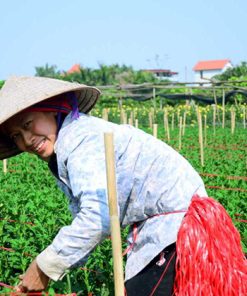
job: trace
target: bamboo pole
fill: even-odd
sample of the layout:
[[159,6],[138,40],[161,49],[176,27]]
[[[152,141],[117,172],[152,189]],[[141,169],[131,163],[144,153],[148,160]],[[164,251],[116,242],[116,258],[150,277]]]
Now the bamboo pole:
[[174,117],[175,117],[173,112],[172,114],[172,120],[171,129],[174,130]]
[[135,127],[138,128],[138,119],[135,119]]
[[222,92],[222,128],[225,128],[225,89],[223,89]]
[[182,146],[182,119],[183,121],[182,116],[180,116],[179,121],[179,150],[181,150]]
[[107,121],[108,121],[108,110],[105,108],[103,108],[102,114],[102,118]]
[[153,122],[155,122],[156,118],[156,109],[152,107],[150,109],[152,116]]
[[247,107],[243,106],[243,124],[244,130],[246,127],[246,108]]
[[160,97],[160,110],[164,109],[163,108],[162,97]]
[[168,115],[166,120],[167,122],[166,121],[167,127],[167,139],[169,143],[170,141],[170,135],[169,126]]
[[231,117],[231,132],[233,135],[233,114],[232,107],[230,111]]
[[234,134],[235,128],[235,119],[236,115],[235,110],[232,106],[231,108],[231,133]]
[[199,106],[196,105],[195,108],[196,113],[197,117],[197,121],[198,125],[199,127],[199,125],[198,121],[199,123],[198,119],[199,107]]
[[122,123],[127,124],[128,120],[128,116],[126,112],[124,115],[124,122]]
[[4,159],[3,162],[3,171],[6,175],[7,171],[7,159]]
[[128,124],[132,126],[133,126],[133,121],[131,116],[128,120]]
[[120,123],[123,124],[124,123],[125,113],[124,109],[121,109],[120,114]]
[[216,122],[216,105],[213,105],[213,124],[214,136],[216,133],[216,128],[215,130]]
[[130,116],[132,122],[132,126],[133,124],[135,119],[134,112],[135,111],[131,111]]
[[122,109],[122,96],[120,96],[120,98],[118,100],[118,107],[121,111]]
[[118,211],[117,194],[116,187],[115,164],[115,159],[113,139],[113,133],[105,133],[104,136],[105,147],[106,165],[108,195],[109,209],[111,229],[112,246],[113,254],[114,281],[115,291],[115,296],[124,296],[124,282],[123,269],[122,248],[121,239],[120,224],[118,215]]
[[183,125],[182,134],[184,137],[185,132],[186,122],[186,110],[183,115]]
[[204,156],[203,141],[203,137],[202,124],[202,120],[201,113],[202,112],[198,111],[198,119],[199,135],[199,139],[200,151],[201,165],[204,166]]
[[168,143],[170,140],[170,136],[169,125],[168,116],[168,112],[169,111],[165,110],[165,127],[167,138]]
[[178,109],[177,112],[177,120],[179,126],[180,118],[180,109]]
[[204,145],[206,148],[207,144],[207,116],[208,115],[204,114]]
[[153,104],[155,112],[156,112],[156,94],[155,87],[153,87]]
[[220,121],[219,112],[218,103],[217,102],[217,98],[216,94],[215,87],[213,89],[213,93],[215,105],[216,107],[215,106],[216,110],[216,114],[218,118],[218,121]]
[[136,107],[133,111],[133,122],[135,122],[135,119],[138,118],[138,110]]
[[149,112],[148,117],[149,115],[149,127],[152,128],[153,126],[153,119],[152,112]]
[[123,124],[127,124],[127,114],[124,109],[121,109],[120,122]]
[[163,117],[164,129],[165,133],[166,131],[166,115],[167,117],[166,109],[164,109]]
[[157,138],[157,133],[158,135],[157,129],[158,131],[158,125],[157,124],[153,124],[153,136]]

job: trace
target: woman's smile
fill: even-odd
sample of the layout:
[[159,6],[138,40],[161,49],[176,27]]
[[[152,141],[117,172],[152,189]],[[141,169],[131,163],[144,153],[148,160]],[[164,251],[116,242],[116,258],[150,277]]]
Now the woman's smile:
[[27,113],[23,112],[10,119],[5,123],[5,129],[7,134],[21,151],[32,153],[38,155],[42,160],[48,161],[50,157],[54,152],[54,145],[56,140],[57,134],[56,112],[31,112]]

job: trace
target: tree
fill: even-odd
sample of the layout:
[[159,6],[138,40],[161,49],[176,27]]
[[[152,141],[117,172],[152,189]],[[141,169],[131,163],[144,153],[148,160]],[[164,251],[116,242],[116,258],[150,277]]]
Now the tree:
[[114,64],[109,66],[100,63],[98,69],[95,69],[80,67],[80,71],[72,73],[67,73],[63,71],[58,71],[56,65],[51,65],[50,67],[47,63],[44,67],[35,67],[36,71],[35,76],[56,78],[65,80],[73,82],[83,83],[84,84],[100,86],[101,85],[133,84],[150,83],[159,83],[160,81],[154,77],[152,73],[148,73],[140,70],[136,71],[130,66]]
[[56,65],[52,65],[50,66],[46,63],[45,67],[35,67],[36,72],[35,75],[36,76],[43,77],[60,78],[58,77],[62,74],[61,73],[60,71],[57,71],[57,67]]
[[239,65],[238,65],[232,68],[228,68],[225,72],[219,75],[215,75],[214,78],[221,81],[226,81],[233,78],[233,77],[241,79],[247,79],[247,62],[242,61]]

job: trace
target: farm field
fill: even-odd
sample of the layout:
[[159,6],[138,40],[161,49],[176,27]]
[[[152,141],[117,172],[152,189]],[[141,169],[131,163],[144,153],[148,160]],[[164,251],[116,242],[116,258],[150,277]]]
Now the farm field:
[[[198,171],[205,182],[208,195],[216,199],[223,204],[241,235],[244,252],[247,253],[247,228],[246,224],[247,214],[247,131],[245,123],[246,115],[246,105],[236,107],[233,114],[231,106],[226,110],[224,127],[222,127],[223,111],[219,108],[216,114],[211,106],[199,109],[202,115],[204,151],[204,163],[202,167],[198,137],[199,133],[196,109],[189,106],[170,107],[166,108],[168,125],[164,125],[164,110],[152,111],[146,108],[126,109],[123,115],[118,109],[95,109],[91,115],[99,116],[117,123],[124,122],[136,125],[138,120],[138,127],[153,135],[153,123],[157,123],[157,136],[160,140],[165,141],[184,156]],[[18,283],[18,276],[24,272],[34,257],[48,245],[61,227],[71,222],[71,217],[68,210],[66,197],[58,190],[52,177],[45,164],[34,156],[21,154],[8,160],[8,172],[4,174],[2,166],[0,173],[0,211],[0,294],[11,292],[11,287]],[[49,295],[59,294],[94,295],[106,296],[114,295],[111,246],[111,241],[107,238],[93,253],[84,267],[75,269],[66,275],[61,282],[51,283],[48,291]],[[125,246],[125,239],[128,229],[122,231],[123,241],[123,250]],[[182,128],[180,122],[185,123]]]

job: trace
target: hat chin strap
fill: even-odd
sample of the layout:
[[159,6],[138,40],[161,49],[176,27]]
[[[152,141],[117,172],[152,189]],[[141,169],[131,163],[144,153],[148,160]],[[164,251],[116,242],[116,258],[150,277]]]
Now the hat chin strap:
[[72,116],[71,114],[72,119],[76,119],[80,117],[79,116],[78,101],[77,98],[74,92],[70,92],[69,94],[68,92],[68,97],[71,103],[72,107]]
[[[67,93],[69,101],[71,102],[72,112],[71,117],[73,120],[78,119],[80,115],[79,116],[78,102],[77,98],[74,92]],[[62,125],[63,121],[62,114],[64,112],[59,111],[58,113],[57,111],[57,135]]]

